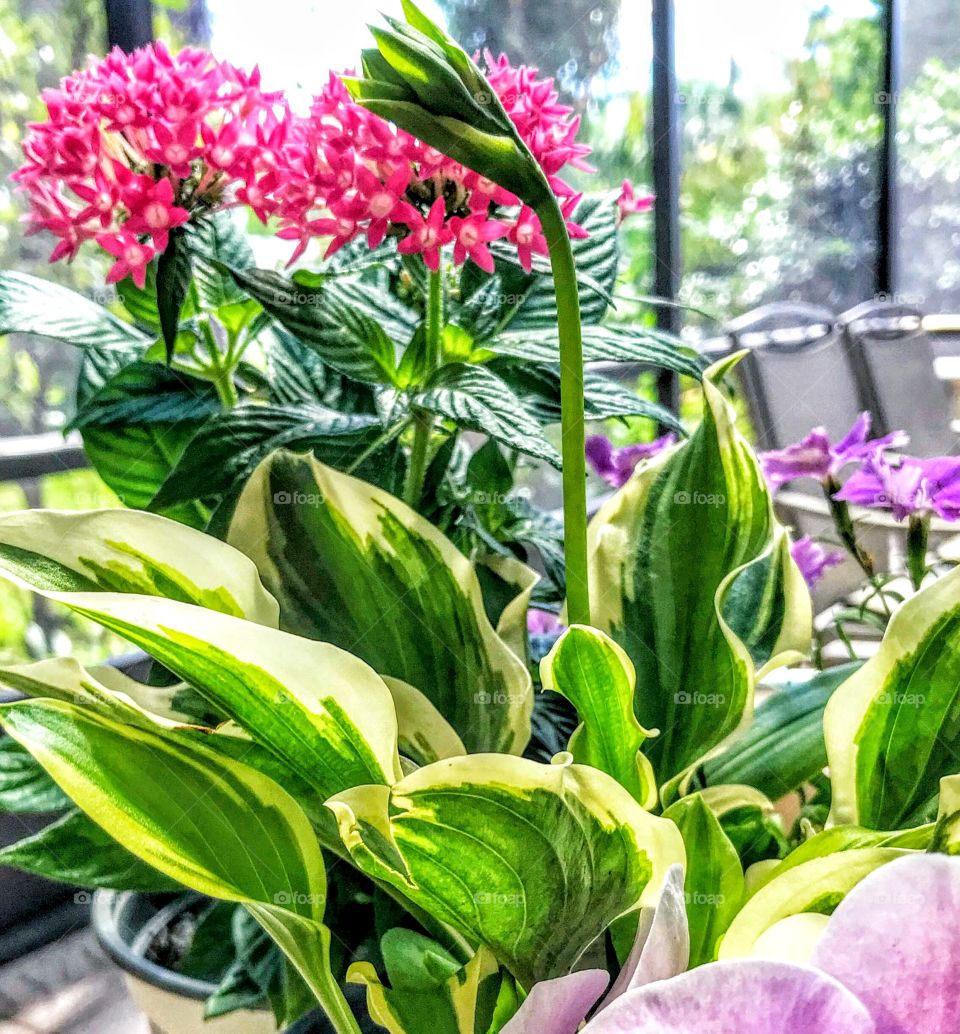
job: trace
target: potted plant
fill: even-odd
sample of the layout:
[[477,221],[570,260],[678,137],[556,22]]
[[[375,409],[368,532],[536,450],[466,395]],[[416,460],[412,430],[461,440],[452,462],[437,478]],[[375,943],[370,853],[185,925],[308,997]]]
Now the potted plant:
[[[379,33],[353,91],[362,104],[509,193],[538,216],[554,271],[563,416],[565,629],[533,674],[527,662],[527,612],[536,577],[513,556],[496,566],[502,590],[495,608],[478,563],[417,509],[436,442],[432,421],[412,422],[402,496],[301,451],[276,449],[258,463],[223,520],[225,541],[160,515],[128,510],[71,513],[35,511],[0,517],[0,575],[100,623],[145,650],[180,681],[148,687],[60,660],[2,670],[3,681],[28,695],[0,711],[2,725],[75,808],[74,823],[116,867],[241,906],[285,953],[287,1011],[313,996],[338,1034],[360,1030],[342,983],[364,987],[370,1018],[393,1032],[572,1034],[586,1019],[588,1031],[729,1030],[731,1007],[747,1030],[808,1030],[811,1016],[866,1034],[882,1022],[930,1032],[946,1029],[957,1004],[953,936],[935,917],[958,894],[953,706],[958,666],[952,631],[960,613],[959,573],[917,572],[921,591],[892,610],[879,653],[833,688],[813,736],[786,737],[797,715],[780,706],[752,721],[755,688],[766,673],[805,658],[811,646],[811,602],[786,529],[777,523],[761,463],[738,430],[722,384],[739,357],[719,361],[702,375],[703,419],[690,437],[643,460],[586,527],[583,363],[577,275],[561,203],[492,85],[444,33],[407,2],[407,20]],[[550,764],[522,756],[530,738],[535,683],[574,708],[576,728]],[[366,958],[341,941],[349,926],[339,889],[361,884],[376,916]],[[809,801],[799,822],[785,829],[762,789],[717,773],[749,772],[751,759],[781,795],[803,789]],[[435,198],[407,230],[426,258],[449,228]],[[878,445],[848,482],[903,471]],[[777,745],[758,766],[757,744]]]

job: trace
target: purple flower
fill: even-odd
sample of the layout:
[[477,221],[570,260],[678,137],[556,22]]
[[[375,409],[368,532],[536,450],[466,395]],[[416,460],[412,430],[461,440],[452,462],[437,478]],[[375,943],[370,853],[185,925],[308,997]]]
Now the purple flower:
[[622,487],[629,479],[640,462],[652,458],[676,442],[676,436],[671,433],[647,443],[634,444],[615,449],[609,439],[601,435],[591,436],[586,442],[586,457],[593,470],[610,485],[616,488]]
[[538,608],[530,608],[527,613],[527,625],[528,633],[532,635],[551,635],[560,631],[564,628],[555,614]]
[[[894,860],[864,878],[826,919],[806,965],[752,958],[706,964],[687,973],[674,966],[673,975],[655,975],[651,981],[633,981],[614,1002],[602,1006],[582,1034],[739,1034],[808,1034],[817,1030],[840,1034],[939,1034],[957,1029],[956,1018],[960,1009],[960,926],[951,920],[960,908],[960,859],[937,854],[914,854]],[[568,1007],[557,1022],[551,1014],[546,1023],[537,1023],[526,1007],[537,1004],[532,993],[502,1034],[573,1034],[589,1007],[580,1012],[588,990],[583,972],[551,982],[553,999],[564,999]],[[571,981],[571,993],[567,995],[565,981]]]
[[902,448],[910,439],[904,431],[897,431],[879,438],[868,439],[871,422],[870,412],[862,412],[848,433],[836,445],[832,445],[824,428],[815,428],[800,442],[782,449],[761,453],[760,458],[765,475],[772,488],[776,489],[785,483],[798,478],[810,477],[825,483],[836,476],[845,465],[882,453],[886,449]]
[[858,471],[852,474],[835,498],[852,504],[889,510],[899,522],[913,515],[922,517],[934,514],[950,522],[960,518],[960,457],[939,457],[928,459],[905,457],[892,461],[878,455],[866,460]]
[[791,554],[807,584],[811,588],[822,578],[826,570],[843,562],[845,555],[839,551],[832,551],[828,552],[808,535],[804,535],[796,540],[791,547]]

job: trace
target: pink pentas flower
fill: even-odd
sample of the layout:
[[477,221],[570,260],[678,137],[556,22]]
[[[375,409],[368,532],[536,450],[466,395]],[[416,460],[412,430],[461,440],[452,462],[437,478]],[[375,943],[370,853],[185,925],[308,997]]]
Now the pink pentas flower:
[[[401,254],[420,255],[431,270],[439,267],[441,248],[452,243],[452,259],[457,266],[471,260],[489,273],[495,266],[489,243],[502,238],[516,247],[520,263],[530,272],[534,255],[547,255],[547,245],[537,216],[508,191],[357,104],[338,78],[332,75],[306,117],[295,119],[276,161],[277,177],[270,190],[281,238],[298,242],[290,262],[298,258],[313,237],[333,235],[333,250],[362,234],[372,248],[389,238],[397,238]],[[591,171],[585,160],[590,148],[576,141],[580,123],[569,106],[561,104],[552,79],[538,79],[536,69],[511,65],[504,55],[496,59],[486,53],[487,74],[492,87],[555,191],[572,237],[586,236],[572,216],[581,195],[562,178],[567,167]]]
[[654,195],[637,195],[634,186],[628,179],[624,179],[617,200],[621,222],[630,215],[647,212],[652,208],[655,199]]
[[258,70],[248,74],[200,49],[186,48],[173,55],[159,42],[129,54],[114,50],[103,59],[65,78],[57,89],[43,91],[48,119],[32,125],[23,145],[24,163],[13,177],[29,198],[28,232],[48,232],[58,239],[50,260],[73,259],[84,241],[94,239],[116,259],[110,273],[113,281],[131,274],[141,283],[147,261],[168,247],[170,232],[193,218],[238,203],[248,203],[264,221],[271,213],[277,158],[290,128],[291,116],[279,95],[262,91]]
[[782,449],[761,453],[760,458],[766,478],[774,490],[790,480],[809,477],[826,483],[837,476],[844,467],[890,449],[901,448],[909,442],[909,437],[902,430],[874,439],[869,438],[871,419],[869,412],[862,412],[844,438],[833,445],[824,427],[815,428],[799,442]]

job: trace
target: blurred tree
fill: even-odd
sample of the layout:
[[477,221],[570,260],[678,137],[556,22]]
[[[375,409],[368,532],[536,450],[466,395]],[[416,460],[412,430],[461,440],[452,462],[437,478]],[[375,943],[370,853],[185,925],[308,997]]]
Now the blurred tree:
[[617,28],[620,0],[556,0],[533,2],[526,0],[439,0],[451,32],[467,50],[488,48],[495,56],[502,52],[540,68],[542,72],[555,76],[565,95],[582,106],[586,101],[592,81],[599,75],[609,73],[616,58],[618,39]]

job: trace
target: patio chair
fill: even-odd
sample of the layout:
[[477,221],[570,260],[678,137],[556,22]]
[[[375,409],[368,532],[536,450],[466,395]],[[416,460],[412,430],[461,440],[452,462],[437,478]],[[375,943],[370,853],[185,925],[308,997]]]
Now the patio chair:
[[849,429],[861,408],[862,395],[847,350],[846,340],[838,328],[834,315],[822,307],[790,302],[765,305],[742,316],[728,324],[725,329],[731,348],[749,350],[741,366],[741,376],[758,449],[779,448],[799,440],[814,426],[823,425],[832,436],[842,435]]
[[923,316],[915,307],[895,302],[869,301],[841,315],[839,321],[848,344],[849,356],[862,381],[865,406],[874,414],[874,427],[878,434],[903,428],[910,436],[910,453],[921,456],[944,455],[958,451],[957,424],[953,417],[953,401],[948,387],[937,375],[935,368],[935,351],[929,334],[925,331]]

